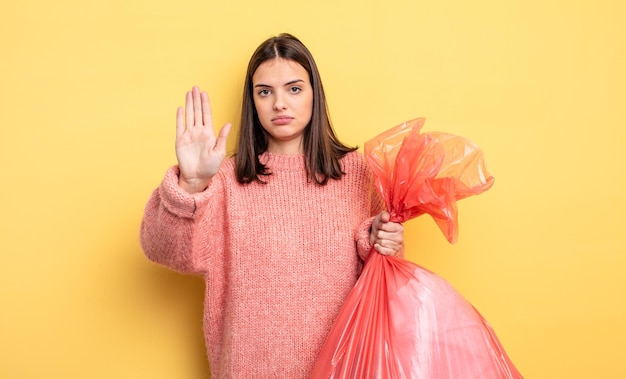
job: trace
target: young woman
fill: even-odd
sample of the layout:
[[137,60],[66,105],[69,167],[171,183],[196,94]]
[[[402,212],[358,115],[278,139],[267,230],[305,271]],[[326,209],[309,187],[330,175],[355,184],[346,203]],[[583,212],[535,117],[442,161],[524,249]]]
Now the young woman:
[[215,136],[208,96],[195,87],[187,93],[185,109],[178,108],[176,120],[176,153],[178,164],[170,169],[148,202],[141,228],[141,242],[147,258],[181,272],[202,274],[206,282],[204,330],[213,378],[309,378],[318,353],[346,296],[353,286],[372,247],[380,254],[393,255],[401,254],[403,243],[403,225],[391,222],[372,186],[371,175],[360,153],[338,141],[331,126],[319,72],[309,51],[299,40],[286,33],[262,42],[250,59],[245,82],[240,130],[235,156],[225,158],[225,147],[230,125],[226,125]]

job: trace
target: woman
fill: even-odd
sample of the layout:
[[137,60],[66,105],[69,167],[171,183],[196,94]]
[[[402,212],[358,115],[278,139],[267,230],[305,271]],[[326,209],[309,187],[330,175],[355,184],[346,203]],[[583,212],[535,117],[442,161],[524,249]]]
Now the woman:
[[208,95],[195,87],[186,95],[186,106],[177,110],[176,152],[178,165],[171,168],[148,202],[141,228],[141,243],[148,258],[178,271],[204,275],[206,285],[204,328],[209,360],[214,378],[308,378],[326,336],[346,296],[353,286],[372,247],[380,254],[395,255],[402,253],[403,225],[391,222],[372,186],[371,175],[360,153],[338,141],[329,122],[324,93],[318,70],[308,49],[294,36],[282,34],[262,42],[251,57],[245,81],[241,122],[236,155],[225,159],[225,146],[231,125],[225,125],[216,137],[213,131]]

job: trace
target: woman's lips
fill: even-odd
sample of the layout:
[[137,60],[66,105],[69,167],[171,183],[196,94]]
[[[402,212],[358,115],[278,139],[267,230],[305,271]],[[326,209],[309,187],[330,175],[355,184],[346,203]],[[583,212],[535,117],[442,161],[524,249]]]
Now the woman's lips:
[[285,125],[290,123],[293,119],[293,117],[285,116],[277,116],[272,119],[272,122],[277,125]]

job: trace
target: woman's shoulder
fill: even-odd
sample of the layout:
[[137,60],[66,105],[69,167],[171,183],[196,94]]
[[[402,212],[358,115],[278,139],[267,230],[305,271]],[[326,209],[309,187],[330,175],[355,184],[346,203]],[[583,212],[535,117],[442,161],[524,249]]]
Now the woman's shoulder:
[[355,150],[345,154],[341,159],[342,164],[344,170],[356,169],[356,170],[360,171],[367,167],[363,154],[359,150]]
[[342,170],[346,175],[350,176],[367,177],[371,176],[371,172],[367,163],[363,155],[360,151],[356,150],[344,155],[341,159]]
[[220,168],[221,170],[225,170],[225,169],[230,171],[234,170],[235,164],[235,156],[233,155],[231,156],[227,156],[222,163],[221,167]]
[[227,156],[223,161],[218,171],[217,176],[221,178],[227,182],[235,179],[235,160],[234,156]]

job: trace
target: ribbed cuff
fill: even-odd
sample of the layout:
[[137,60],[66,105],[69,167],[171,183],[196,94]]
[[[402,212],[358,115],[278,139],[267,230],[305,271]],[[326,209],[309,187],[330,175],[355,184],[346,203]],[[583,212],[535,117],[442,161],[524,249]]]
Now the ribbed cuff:
[[178,183],[180,170],[177,166],[173,166],[167,171],[163,180],[159,188],[159,194],[166,209],[173,214],[179,217],[186,218],[194,218],[207,203],[210,196],[210,186],[202,192],[190,194],[181,188]]
[[360,258],[364,261],[366,260],[370,253],[372,246],[370,243],[370,237],[372,224],[375,217],[370,217],[363,222],[357,233],[356,237],[357,251]]

